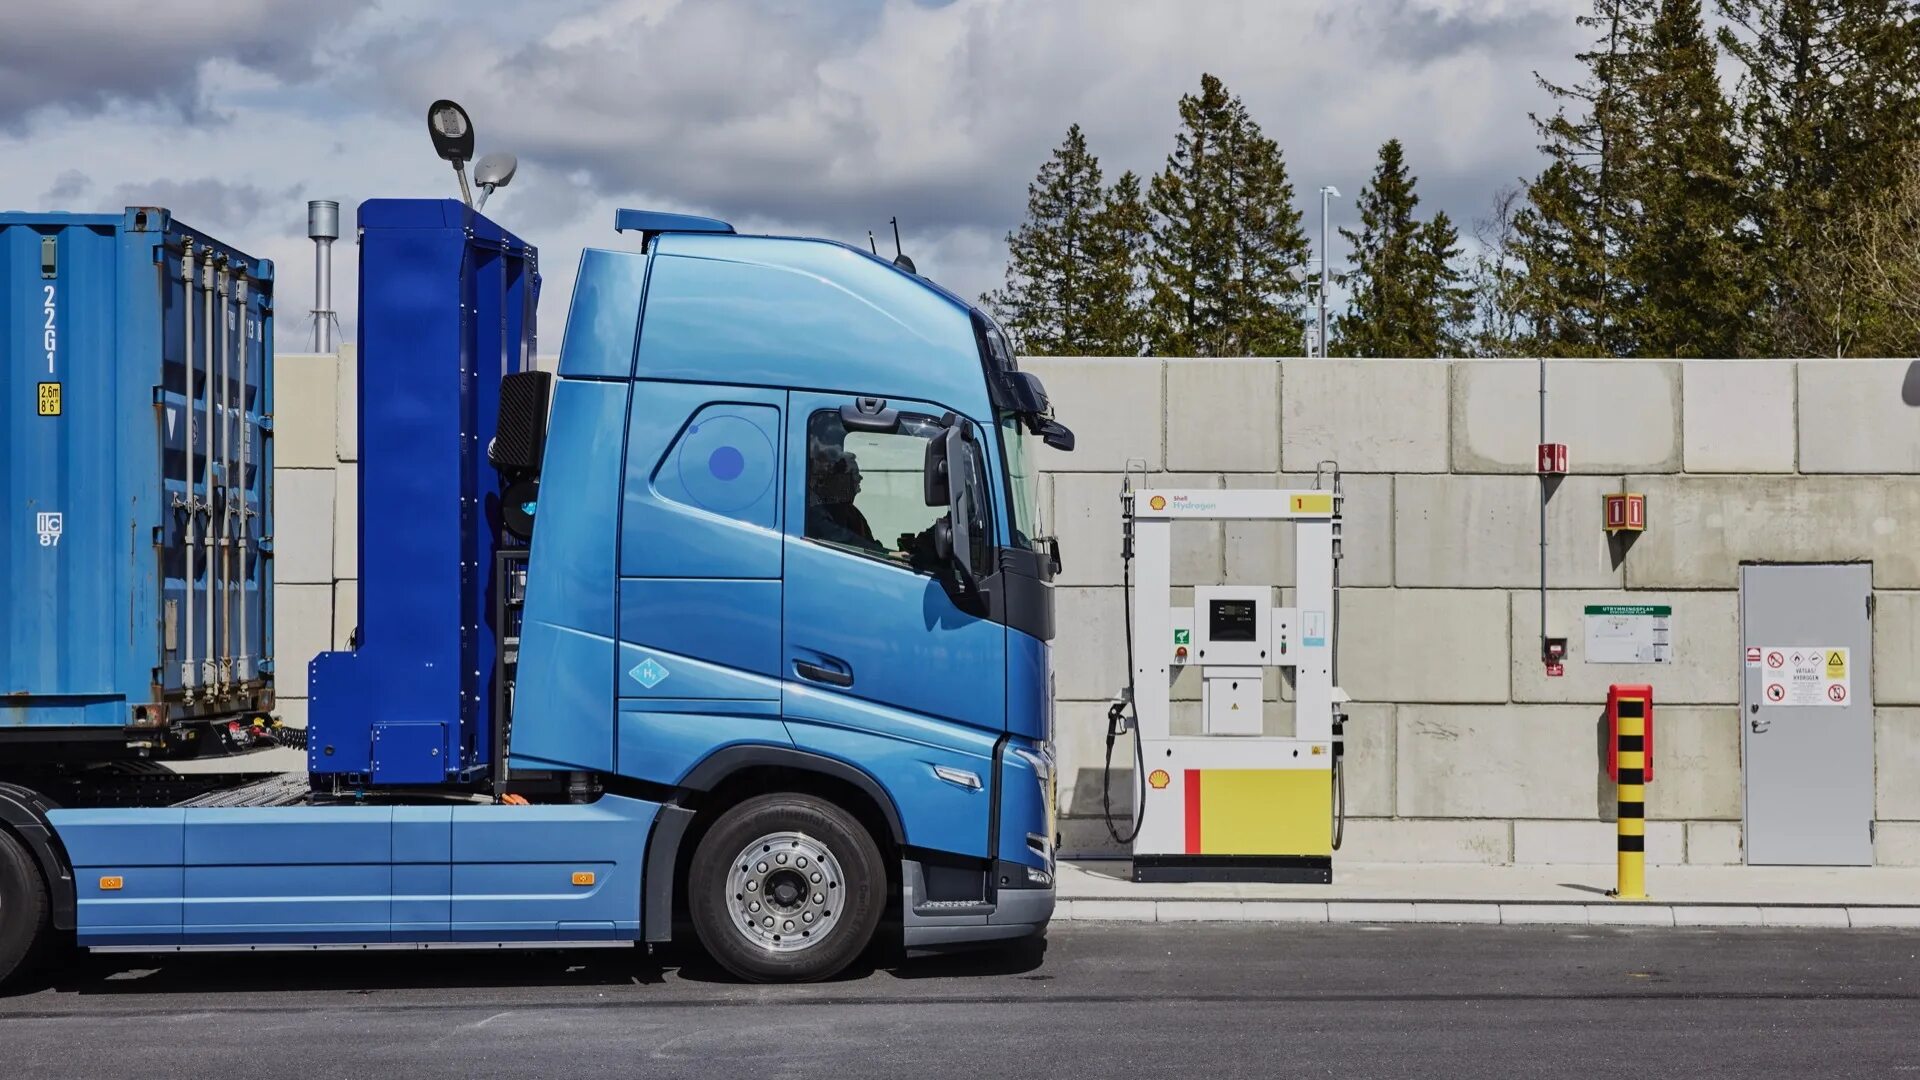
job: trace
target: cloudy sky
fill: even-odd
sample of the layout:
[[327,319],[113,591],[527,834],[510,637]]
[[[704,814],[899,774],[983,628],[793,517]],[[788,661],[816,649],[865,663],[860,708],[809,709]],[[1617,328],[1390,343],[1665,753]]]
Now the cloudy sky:
[[[544,350],[556,347],[581,247],[623,246],[610,227],[619,205],[723,216],[744,231],[797,232],[859,242],[897,213],[920,270],[971,297],[1001,281],[1005,233],[1021,219],[1027,183],[1070,123],[1080,122],[1111,176],[1162,167],[1177,124],[1175,101],[1207,71],[1220,75],[1282,147],[1314,232],[1318,185],[1333,183],[1350,198],[1364,182],[1382,140],[1402,138],[1428,208],[1446,208],[1465,228],[1499,187],[1537,168],[1529,111],[1545,107],[1532,74],[1570,75],[1584,0],[58,0],[0,0],[0,208],[102,210],[134,203],[168,205],[185,221],[278,264],[282,348],[304,344],[313,279],[304,200],[333,197],[349,209],[369,196],[456,196],[452,172],[432,152],[423,127],[426,104],[443,95],[463,102],[475,120],[479,151],[516,151],[522,169],[490,207],[501,222],[542,248]],[[352,333],[353,249],[343,242],[334,294]]]

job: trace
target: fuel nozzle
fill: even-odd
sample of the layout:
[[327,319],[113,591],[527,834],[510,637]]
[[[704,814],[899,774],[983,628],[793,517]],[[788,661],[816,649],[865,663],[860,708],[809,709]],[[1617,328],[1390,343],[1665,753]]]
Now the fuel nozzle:
[[1108,722],[1107,738],[1109,745],[1120,735],[1133,729],[1134,723],[1130,715],[1131,697],[1129,693],[1123,690],[1111,703],[1107,714]]

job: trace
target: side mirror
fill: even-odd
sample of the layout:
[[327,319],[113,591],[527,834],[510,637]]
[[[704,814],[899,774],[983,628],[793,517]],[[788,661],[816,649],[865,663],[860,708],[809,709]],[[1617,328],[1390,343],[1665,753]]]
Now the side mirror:
[[960,421],[956,414],[948,413],[941,418],[941,425],[946,431],[928,439],[923,461],[923,493],[926,506],[949,506],[951,502],[951,485],[949,480],[948,437]]
[[1044,444],[1054,449],[1069,452],[1075,449],[1075,437],[1072,431],[1055,420],[1049,419],[1044,422],[1040,433]]
[[[945,533],[946,558],[963,593],[970,596],[977,593],[978,581],[972,564],[974,523],[978,508],[974,480],[977,475],[977,447],[973,440],[971,426],[966,420],[956,418],[941,440],[945,443],[945,480],[949,490],[948,511]],[[936,545],[941,546],[940,533],[936,532]]]

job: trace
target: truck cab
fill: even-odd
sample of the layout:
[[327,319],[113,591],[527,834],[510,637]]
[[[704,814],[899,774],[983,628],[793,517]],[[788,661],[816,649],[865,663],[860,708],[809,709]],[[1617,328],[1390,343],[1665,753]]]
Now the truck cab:
[[[643,252],[590,250],[583,255],[551,405],[511,711],[510,769],[617,777],[699,814],[781,787],[830,799],[865,821],[897,875],[907,945],[933,945],[1036,933],[1052,908],[1050,662],[1055,554],[1039,532],[1028,438],[1065,439],[1035,378],[1019,372],[1003,334],[985,314],[924,279],[850,246],[809,239],[737,236],[720,223],[623,210],[618,225],[642,236]],[[707,909],[734,908],[729,926],[774,949],[791,937],[752,897],[765,886],[752,876]]]
[[[622,209],[616,219],[639,249],[584,252],[556,374],[533,371],[537,255],[528,244],[456,201],[374,200],[360,207],[359,604],[351,648],[313,658],[305,790],[288,799],[285,784],[173,805],[93,807],[0,788],[0,890],[43,896],[44,933],[70,930],[90,948],[624,943],[666,941],[683,925],[730,971],[755,980],[822,979],[846,966],[889,926],[910,951],[1042,934],[1053,907],[1054,792],[1050,661],[1057,548],[1040,534],[1029,440],[1070,450],[1072,438],[989,316],[923,277],[846,244],[741,234],[713,219]],[[0,978],[31,947],[0,938]]]

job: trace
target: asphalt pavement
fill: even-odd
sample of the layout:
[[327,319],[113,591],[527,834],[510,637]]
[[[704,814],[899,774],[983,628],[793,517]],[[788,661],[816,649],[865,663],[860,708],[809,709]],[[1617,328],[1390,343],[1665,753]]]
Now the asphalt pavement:
[[28,1078],[404,1078],[549,1077],[897,1078],[1354,1077],[1882,1077],[1920,1074],[1920,931],[1556,927],[1156,925],[1056,925],[1044,948],[867,964],[834,982],[809,986],[741,986],[695,958],[641,952],[261,954],[75,958],[63,973],[0,999],[0,1076]]

